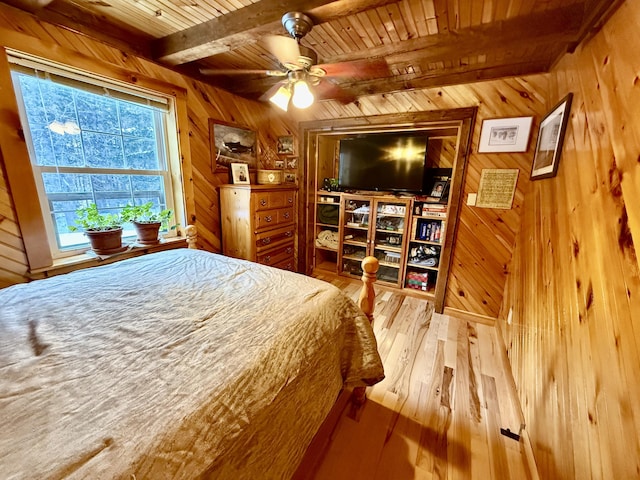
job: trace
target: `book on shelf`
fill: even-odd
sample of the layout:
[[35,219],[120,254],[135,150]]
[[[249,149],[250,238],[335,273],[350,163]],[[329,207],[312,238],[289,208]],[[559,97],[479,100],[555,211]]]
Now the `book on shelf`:
[[437,217],[446,218],[447,216],[446,212],[438,211],[423,211],[422,216],[428,216]]

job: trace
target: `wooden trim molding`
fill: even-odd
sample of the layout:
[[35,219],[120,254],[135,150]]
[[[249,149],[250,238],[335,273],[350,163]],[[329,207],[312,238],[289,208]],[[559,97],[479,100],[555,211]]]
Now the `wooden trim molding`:
[[466,311],[451,307],[444,307],[443,313],[446,315],[458,318],[463,320],[482,324],[490,326],[495,326],[498,319],[488,316]]
[[31,269],[46,267],[52,265],[52,258],[45,231],[45,226],[38,200],[38,194],[20,120],[6,52],[3,48],[0,57],[0,150],[3,158],[9,186],[21,232],[27,258]]
[[440,262],[437,290],[435,301],[435,311],[440,313],[443,311],[449,272],[455,240],[460,209],[460,198],[462,194],[467,163],[470,151],[471,139],[478,107],[463,108],[377,115],[364,117],[356,117],[300,122],[299,129],[303,144],[301,151],[305,152],[306,182],[301,183],[300,196],[308,203],[300,210],[304,212],[300,219],[302,225],[299,244],[305,260],[304,271],[310,272],[313,254],[312,249],[313,235],[310,229],[313,222],[312,217],[313,213],[309,207],[314,197],[316,184],[319,180],[316,175],[318,161],[315,150],[318,136],[322,135],[371,131],[398,131],[424,129],[433,130],[439,128],[457,130],[458,140],[457,156],[452,179],[448,223],[448,230]]

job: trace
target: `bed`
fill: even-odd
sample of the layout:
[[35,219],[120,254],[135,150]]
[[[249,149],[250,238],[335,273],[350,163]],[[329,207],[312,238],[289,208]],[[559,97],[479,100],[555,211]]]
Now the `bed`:
[[242,479],[289,478],[344,385],[361,387],[378,382],[384,374],[368,317],[335,287],[316,279],[194,249],[174,249],[0,290],[0,468],[3,478],[64,479],[190,479],[197,478]]

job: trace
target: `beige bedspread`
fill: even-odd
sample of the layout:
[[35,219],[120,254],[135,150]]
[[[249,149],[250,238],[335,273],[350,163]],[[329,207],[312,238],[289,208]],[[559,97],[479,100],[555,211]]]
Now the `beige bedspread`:
[[344,382],[372,384],[384,376],[372,331],[364,314],[335,287],[315,279],[201,251],[182,249],[143,256],[109,265],[0,290],[0,474],[4,478],[144,479],[240,478],[289,478]]

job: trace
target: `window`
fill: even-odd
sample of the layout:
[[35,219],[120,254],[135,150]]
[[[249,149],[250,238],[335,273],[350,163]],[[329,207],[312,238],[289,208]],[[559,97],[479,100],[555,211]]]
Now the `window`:
[[[77,253],[79,249],[86,250],[88,242],[83,233],[70,231],[69,226],[74,224],[76,210],[95,202],[101,213],[116,213],[128,203],[140,204],[152,201],[156,210],[173,209],[173,192],[168,157],[168,142],[167,127],[169,116],[173,115],[170,99],[135,91],[53,67],[35,64],[29,60],[13,59],[12,76],[40,199],[52,253],[56,257]],[[124,238],[135,235],[132,225],[124,225]]]

